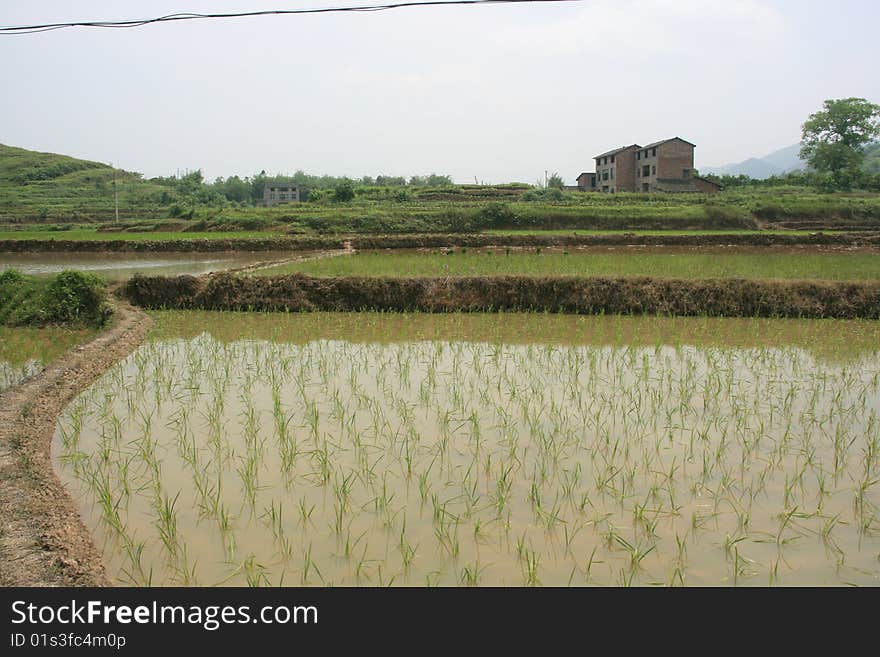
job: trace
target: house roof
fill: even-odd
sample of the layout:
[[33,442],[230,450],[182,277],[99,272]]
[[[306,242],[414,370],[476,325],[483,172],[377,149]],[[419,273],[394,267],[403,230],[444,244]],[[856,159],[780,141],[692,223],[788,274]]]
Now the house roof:
[[615,155],[626,150],[634,148],[642,148],[637,144],[633,144],[626,146],[622,147],[594,156],[594,159],[608,156]]
[[722,185],[718,183],[700,176],[693,176],[693,178],[714,186],[718,188],[718,189],[722,189]]
[[651,143],[647,145],[642,148],[648,149],[656,147],[660,145],[671,141],[678,140],[690,145],[696,148],[696,145],[681,138],[676,136],[676,137],[666,139]]
[[589,175],[587,176],[596,175],[595,172],[583,172],[576,177],[579,178],[582,176]]

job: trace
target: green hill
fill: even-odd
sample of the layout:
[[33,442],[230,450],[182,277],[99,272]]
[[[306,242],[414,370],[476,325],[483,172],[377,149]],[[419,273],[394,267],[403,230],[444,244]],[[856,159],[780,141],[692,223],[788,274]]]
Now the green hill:
[[169,192],[166,186],[143,180],[140,174],[115,169],[106,164],[50,153],[42,153],[0,144],[0,223],[12,223],[42,221],[100,221],[112,219],[114,215],[114,179],[119,192],[120,205],[124,204],[128,216],[155,216],[159,207],[168,201]]

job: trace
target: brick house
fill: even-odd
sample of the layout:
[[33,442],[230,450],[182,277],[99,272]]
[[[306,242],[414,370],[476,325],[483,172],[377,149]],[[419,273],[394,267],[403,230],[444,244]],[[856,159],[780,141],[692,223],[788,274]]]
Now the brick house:
[[263,202],[264,206],[269,207],[284,203],[300,201],[300,190],[298,185],[269,183],[268,181],[264,186]]
[[576,179],[577,185],[576,189],[580,191],[596,191],[596,173],[590,172],[583,172]]
[[[634,144],[603,153],[595,157],[596,167],[594,190],[608,193],[623,192],[691,192],[714,193],[720,190],[720,185],[694,175],[694,151],[695,145],[678,137],[642,145]],[[578,178],[579,183],[582,177],[590,174],[582,174]]]
[[635,168],[635,152],[639,147],[636,143],[600,154],[594,158],[596,162],[596,191],[614,193],[618,191],[630,191],[634,184]]

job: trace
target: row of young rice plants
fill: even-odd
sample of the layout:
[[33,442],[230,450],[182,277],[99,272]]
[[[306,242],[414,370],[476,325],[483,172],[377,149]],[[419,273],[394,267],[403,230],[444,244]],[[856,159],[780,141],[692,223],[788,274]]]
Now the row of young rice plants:
[[732,249],[703,249],[699,251],[670,248],[640,249],[629,248],[603,249],[551,249],[538,247],[529,249],[502,248],[494,249],[453,249],[444,251],[360,252],[344,257],[292,262],[253,272],[262,276],[292,273],[303,273],[315,276],[401,276],[424,277],[516,275],[527,276],[653,276],[684,278],[723,278],[853,280],[880,280],[880,252],[843,253],[775,251],[739,251]]
[[[120,582],[134,584],[561,585],[876,584],[880,573],[880,351],[872,347],[847,359],[828,361],[799,346],[762,344],[761,334],[749,338],[750,346],[695,345],[669,340],[652,345],[582,339],[571,342],[442,338],[356,342],[332,336],[334,316],[325,317],[331,336],[286,341],[281,334],[220,340],[207,333],[176,339],[168,327],[78,397],[59,421],[54,452],[62,475],[104,552],[110,573]],[[297,315],[271,320],[296,331]],[[849,322],[828,323],[830,334],[849,331]],[[664,318],[640,318],[649,327]]]

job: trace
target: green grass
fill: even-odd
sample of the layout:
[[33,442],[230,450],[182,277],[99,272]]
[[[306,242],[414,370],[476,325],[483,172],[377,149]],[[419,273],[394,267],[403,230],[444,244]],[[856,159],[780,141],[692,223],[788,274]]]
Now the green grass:
[[732,229],[720,230],[598,230],[572,229],[551,229],[527,228],[525,229],[491,229],[480,232],[495,235],[531,235],[554,236],[583,235],[604,235],[629,234],[659,236],[666,235],[726,235],[730,234],[743,235],[755,234],[766,235],[806,235],[816,232],[808,230],[751,230],[747,229],[737,230]]
[[276,232],[256,231],[197,232],[102,232],[92,228],[78,228],[64,231],[36,230],[24,230],[0,231],[0,240],[45,240],[98,241],[171,241],[205,239],[246,239],[269,238],[280,234]]
[[97,330],[91,328],[73,329],[61,327],[49,327],[41,328],[0,326],[0,361],[5,361],[15,366],[19,366],[30,360],[35,359],[47,364],[75,346],[86,342],[96,335]]
[[498,249],[487,251],[460,251],[445,255],[437,253],[401,253],[397,254],[359,253],[352,256],[297,262],[259,271],[258,276],[299,272],[317,276],[358,276],[413,277],[523,275],[528,276],[651,276],[685,278],[722,278],[856,280],[880,280],[880,255],[861,253],[840,254],[776,252],[772,254],[705,252],[699,253],[669,250],[659,253],[616,251],[573,252],[569,254],[557,251],[535,250],[520,252]]

